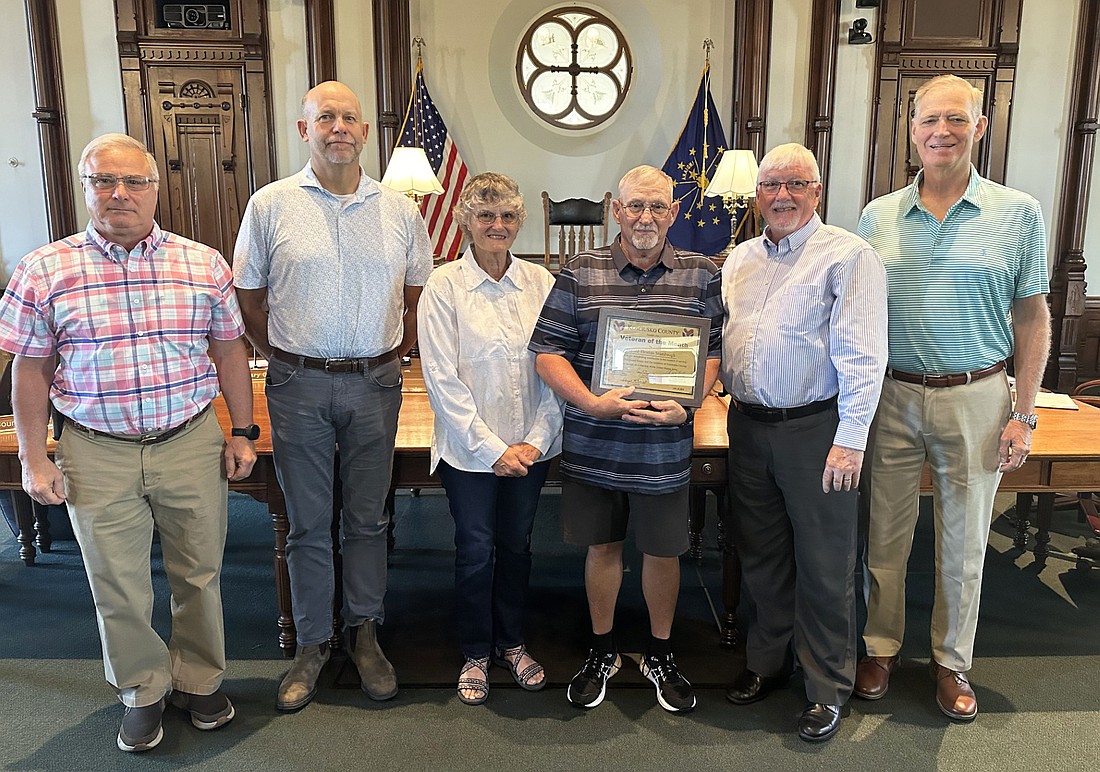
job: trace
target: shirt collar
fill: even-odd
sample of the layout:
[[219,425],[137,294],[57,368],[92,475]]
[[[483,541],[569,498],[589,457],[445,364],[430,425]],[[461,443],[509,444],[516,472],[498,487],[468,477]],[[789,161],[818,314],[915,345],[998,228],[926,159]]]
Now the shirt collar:
[[[352,199],[356,202],[362,202],[367,198],[381,193],[380,184],[368,176],[360,165],[359,169],[360,173],[359,183]],[[309,160],[298,176],[298,183],[301,188],[313,188],[333,197],[337,195],[330,192],[320,183],[311,167]]]
[[128,251],[120,245],[105,238],[95,228],[92,222],[88,223],[85,234],[86,238],[85,243],[94,245],[108,258],[117,262],[122,262],[123,257],[135,254],[141,258],[147,258],[155,252],[164,243],[168,235],[166,231],[162,231],[154,219],[152,231],[135,246],[133,250]]
[[[622,248],[620,242],[622,236],[621,232],[613,241],[610,246],[614,266],[621,276],[629,266],[633,271],[641,273],[640,269],[635,266],[630,262]],[[673,270],[675,266],[675,249],[666,238],[659,258],[654,267],[658,264],[662,264],[668,270]]]
[[473,291],[485,283],[502,285],[507,283],[522,291],[527,286],[525,278],[517,267],[519,260],[509,251],[510,264],[499,282],[493,280],[477,262],[473,254],[472,247],[467,247],[459,261],[459,266],[464,286],[467,291]]
[[[960,200],[980,211],[982,200],[982,178],[971,163],[970,174],[967,186]],[[927,211],[920,199],[920,185],[923,180],[924,172],[923,167],[918,173],[909,187],[904,211],[907,215],[915,210]]]
[[765,228],[764,244],[769,256],[777,256],[800,250],[822,224],[818,215],[815,211],[809,221],[799,229],[780,240],[778,244],[772,241],[768,234],[769,228]]

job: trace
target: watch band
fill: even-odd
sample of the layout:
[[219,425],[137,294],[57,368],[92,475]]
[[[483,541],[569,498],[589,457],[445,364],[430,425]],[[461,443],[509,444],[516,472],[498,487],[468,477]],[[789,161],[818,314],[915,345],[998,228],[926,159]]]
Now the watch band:
[[1010,420],[1014,420],[1025,424],[1034,430],[1037,425],[1037,414],[1026,414],[1016,411],[1012,411],[1010,414]]
[[231,431],[231,436],[235,437],[239,436],[254,441],[258,439],[260,435],[260,429],[258,425],[254,424],[251,424],[245,427],[233,427]]

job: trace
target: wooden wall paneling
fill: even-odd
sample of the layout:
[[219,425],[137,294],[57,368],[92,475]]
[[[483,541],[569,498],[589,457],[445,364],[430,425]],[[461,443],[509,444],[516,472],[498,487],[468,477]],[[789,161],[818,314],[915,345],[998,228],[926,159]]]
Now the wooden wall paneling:
[[876,57],[878,65],[872,122],[873,140],[870,152],[868,195],[873,198],[909,184],[920,167],[908,138],[913,94],[921,83],[937,74],[952,73],[966,79],[982,90],[985,97],[984,111],[991,121],[985,137],[977,146],[974,164],[982,175],[999,182],[1004,180],[1010,115],[1018,46],[1021,0],[975,0],[961,9],[956,0],[901,0],[884,4],[880,12],[879,42]]
[[230,29],[156,27],[155,0],[116,0],[116,22],[128,133],[144,141],[158,161],[162,181],[157,214],[158,222],[165,228],[213,246],[230,259],[242,211],[250,193],[274,178],[275,163],[266,44],[266,0],[227,0],[230,10]]
[[396,144],[412,90],[411,46],[412,42],[409,5],[408,0],[375,0],[373,30],[375,49],[378,120],[378,138],[380,153],[380,175],[384,173],[391,153]]
[[1100,297],[1090,297],[1085,300],[1084,313],[1080,319],[1078,326],[1077,379],[1078,383],[1096,379],[1100,379]]
[[50,238],[56,240],[72,235],[76,228],[75,208],[73,201],[73,171],[69,158],[69,141],[64,103],[61,62],[55,0],[26,0],[26,15],[28,26],[35,107],[32,116],[37,124],[43,172],[46,212]]
[[[1100,124],[1100,0],[1082,0],[1076,40],[1074,73],[1071,79],[1072,87],[1067,143],[1054,244],[1055,266],[1051,284],[1052,328],[1053,345],[1044,383],[1061,391],[1070,391],[1081,379],[1077,360],[1086,301],[1084,239],[1089,201],[1093,161],[1096,150],[1096,134]],[[1091,367],[1095,373],[1095,356]]]
[[822,189],[818,209],[823,216],[827,209],[826,202],[828,191],[829,169],[834,108],[838,41],[840,37],[840,3],[835,0],[813,0],[811,29],[815,31],[811,41],[808,78],[809,88],[807,107],[805,144],[814,154],[820,167],[821,179],[827,183]]
[[735,4],[735,40],[732,100],[733,110],[729,140],[731,148],[753,150],[758,162],[765,153],[768,86],[772,21],[772,0],[738,0]]
[[306,17],[307,55],[309,66],[309,81],[311,87],[323,82],[337,79],[335,36],[334,5],[333,0],[306,0]]

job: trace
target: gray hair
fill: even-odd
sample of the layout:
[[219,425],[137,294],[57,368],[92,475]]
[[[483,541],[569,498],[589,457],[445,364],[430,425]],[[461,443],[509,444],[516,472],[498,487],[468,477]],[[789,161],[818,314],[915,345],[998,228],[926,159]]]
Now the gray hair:
[[640,165],[628,171],[621,179],[618,186],[619,200],[622,201],[624,192],[644,184],[652,184],[656,186],[667,186],[670,201],[674,200],[674,181],[667,173],[650,165]]
[[142,142],[128,135],[119,133],[108,133],[95,138],[84,147],[78,163],[78,176],[83,177],[87,170],[88,158],[102,150],[114,148],[121,149],[137,150],[145,156],[149,169],[149,176],[155,183],[159,183],[159,173],[155,158]]
[[800,165],[807,166],[812,170],[814,181],[820,182],[820,169],[816,159],[811,151],[799,143],[786,143],[773,148],[764,156],[759,165],[758,177],[762,177],[767,172],[777,169]]
[[453,209],[453,215],[464,234],[470,239],[472,222],[480,208],[488,206],[504,206],[512,209],[517,214],[517,229],[522,227],[527,215],[523,197],[516,181],[505,175],[493,172],[484,172],[470,179],[463,188]]
[[983,92],[964,79],[952,74],[946,74],[931,78],[920,86],[915,93],[913,107],[914,111],[913,118],[919,114],[920,104],[924,97],[933,90],[948,88],[959,88],[966,92],[969,104],[969,110],[972,120],[976,122],[982,114],[983,103],[984,99]]

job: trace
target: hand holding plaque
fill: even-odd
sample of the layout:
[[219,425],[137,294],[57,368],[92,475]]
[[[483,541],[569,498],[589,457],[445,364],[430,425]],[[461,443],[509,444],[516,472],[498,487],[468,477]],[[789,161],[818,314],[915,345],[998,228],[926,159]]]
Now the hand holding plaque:
[[630,398],[645,400],[673,400],[686,407],[698,407],[702,404],[705,363],[711,320],[704,318],[607,308],[600,310],[591,391],[598,395],[616,388],[635,387]]

